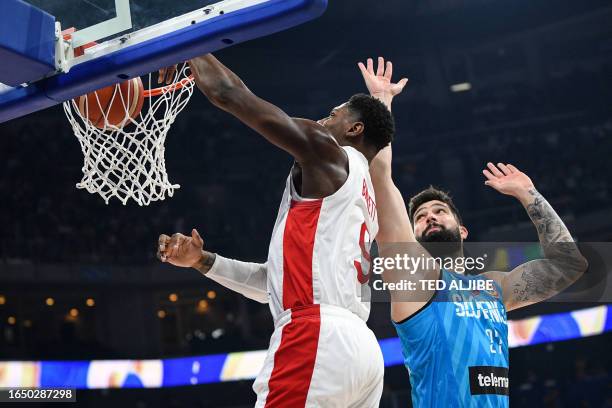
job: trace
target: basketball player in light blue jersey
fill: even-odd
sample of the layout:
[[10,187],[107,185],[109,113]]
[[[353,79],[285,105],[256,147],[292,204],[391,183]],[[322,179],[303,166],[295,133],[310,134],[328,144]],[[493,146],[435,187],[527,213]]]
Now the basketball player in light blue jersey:
[[[562,291],[578,279],[587,268],[587,264],[562,221],[550,205],[535,188],[529,177],[511,164],[488,164],[483,173],[486,179],[485,184],[503,194],[514,197],[522,204],[537,230],[544,258],[525,263],[508,272],[489,271],[476,276],[468,276],[433,264],[409,273],[398,268],[386,270],[383,274],[384,283],[397,283],[401,280],[415,283],[414,290],[391,291],[391,316],[402,344],[405,364],[409,371],[414,407],[509,407],[508,340],[506,312],[542,301]],[[463,242],[469,235],[452,200],[446,193],[432,187],[412,197],[407,211],[404,201],[391,176],[391,146],[380,152],[369,167],[376,195],[380,229],[376,238],[380,256],[386,258],[399,256],[420,257],[429,252],[433,257],[463,259]],[[379,60],[378,70],[375,74],[372,61],[359,65],[369,91],[390,107],[393,98],[397,92],[384,70],[384,61]],[[444,290],[419,286],[419,280],[444,280]],[[468,287],[482,280],[490,286],[485,290],[459,290],[455,287]]]

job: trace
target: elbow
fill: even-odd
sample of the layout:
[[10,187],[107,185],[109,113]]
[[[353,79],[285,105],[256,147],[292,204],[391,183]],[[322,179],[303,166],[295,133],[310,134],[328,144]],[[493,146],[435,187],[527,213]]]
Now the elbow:
[[561,269],[568,271],[566,275],[570,284],[574,283],[584,275],[589,265],[587,260],[582,254],[578,253],[570,259],[568,259],[564,262],[565,266]]
[[[393,225],[388,225],[382,224],[379,229],[378,233],[374,239],[379,245],[391,244],[390,247],[394,243],[401,242],[398,237],[400,231]],[[379,246],[379,251],[383,250]]]
[[225,89],[221,90],[216,90],[207,94],[207,97],[212,104],[217,107],[223,109],[231,105],[232,102],[231,91],[232,90]]
[[577,280],[587,271],[589,264],[587,260],[581,252],[576,243],[572,242],[568,243],[556,243],[553,247],[555,250],[547,258],[555,264],[560,271],[565,271],[565,275],[573,282]]
[[587,270],[589,266],[588,260],[581,254],[580,254],[577,261],[577,267],[579,274],[579,276],[582,276]]
[[578,277],[582,276],[588,268],[589,264],[587,260],[576,245],[575,250],[571,252],[571,266],[573,270],[577,273]]
[[240,99],[241,92],[247,88],[242,84],[236,84],[232,82],[227,82],[221,81],[213,86],[209,86],[198,83],[198,87],[206,96],[211,103],[218,108],[225,109]]
[[587,270],[589,265],[587,259],[583,256],[580,253],[575,260],[572,266],[573,272],[574,272],[571,280],[570,285],[576,283],[579,279],[583,277],[583,276]]

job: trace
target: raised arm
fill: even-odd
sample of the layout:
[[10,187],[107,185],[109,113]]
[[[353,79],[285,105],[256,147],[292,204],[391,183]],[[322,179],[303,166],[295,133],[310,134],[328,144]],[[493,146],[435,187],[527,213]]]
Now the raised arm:
[[582,276],[588,267],[588,263],[579,250],[566,226],[551,206],[537,190],[529,177],[511,164],[498,163],[496,166],[489,162],[483,173],[487,179],[485,184],[504,194],[512,196],[519,200],[527,212],[537,230],[543,253],[545,258],[528,262],[517,267],[508,273],[500,272],[488,272],[487,276],[499,282],[503,291],[503,298],[507,310],[512,310],[545,300],[563,291]]
[[204,242],[197,230],[193,229],[190,237],[177,233],[170,236],[163,234],[159,236],[157,256],[160,260],[176,266],[194,268],[207,277],[227,288],[259,302],[268,303],[267,280],[267,264],[244,262],[226,258],[204,250]]
[[[403,256],[405,254],[415,257],[426,255],[427,251],[417,242],[414,233],[402,195],[392,179],[392,149],[390,144],[378,153],[371,163],[370,168],[370,173],[375,191],[378,215],[379,229],[376,239],[381,257],[393,258],[397,255]],[[377,72],[374,74],[373,60],[368,58],[367,65],[359,63],[360,69],[371,95],[382,101],[391,110],[392,99],[401,92],[408,81],[404,78],[395,84],[391,81],[393,68],[392,63],[379,57]],[[430,290],[424,290],[417,284],[416,289],[410,292],[400,291],[391,291],[391,316],[394,321],[399,322],[411,316],[423,307],[431,298],[435,292]],[[420,270],[410,274],[406,271],[392,269],[383,272],[383,278],[386,282],[411,281],[417,282],[423,279],[433,280],[438,278],[439,269],[425,270]]]
[[[394,183],[392,177],[392,149],[390,145],[380,151],[370,163],[370,172],[377,200],[379,230],[375,240],[379,243],[416,242],[402,195]],[[391,60],[386,62],[379,56],[377,70],[374,74],[373,60],[369,58],[366,66],[361,61],[358,65],[370,94],[381,101],[391,110],[392,101],[395,96],[402,92],[408,80],[404,78],[395,84],[391,82],[393,67]]]
[[392,148],[390,144],[379,152],[370,165],[370,172],[377,202],[379,229],[376,239],[379,245],[387,243],[412,242],[416,242],[414,234],[403,197],[392,178]]
[[276,106],[258,97],[249,90],[238,76],[220,62],[213,55],[209,54],[188,61],[198,87],[214,105],[228,112],[256,131],[273,144],[287,151],[300,163],[325,162],[341,163],[347,159],[343,151],[322,125],[310,120],[292,118]]

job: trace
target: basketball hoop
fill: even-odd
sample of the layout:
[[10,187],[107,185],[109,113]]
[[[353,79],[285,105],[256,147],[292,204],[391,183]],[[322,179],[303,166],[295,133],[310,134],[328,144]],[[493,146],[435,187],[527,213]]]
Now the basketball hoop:
[[[117,197],[125,206],[128,200],[132,199],[142,206],[173,196],[174,190],[181,187],[177,184],[173,184],[169,181],[165,166],[165,141],[169,130],[177,115],[183,110],[193,93],[194,83],[187,64],[178,65],[172,84],[157,88],[152,86],[156,73],[148,74],[148,86],[144,91],[137,78],[134,84],[125,85],[135,79],[114,86],[103,98],[96,92],[63,103],[65,113],[81,146],[84,155],[83,178],[75,187],[101,195],[107,205],[112,197]],[[144,104],[139,98],[138,92],[143,92]],[[140,105],[135,107],[137,100]]]

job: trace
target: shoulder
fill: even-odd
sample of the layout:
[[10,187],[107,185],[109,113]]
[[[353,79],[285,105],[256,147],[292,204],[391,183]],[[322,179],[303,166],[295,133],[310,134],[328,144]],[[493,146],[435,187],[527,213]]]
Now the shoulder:
[[336,163],[344,164],[349,160],[346,151],[338,143],[329,131],[329,130],[315,121],[301,118],[293,118],[296,125],[307,138],[309,143],[310,148],[313,155],[318,160],[322,159]]
[[301,118],[297,118],[293,117],[292,120],[297,127],[303,132],[313,138],[324,140],[329,139],[333,140],[331,133],[322,125],[315,121],[308,119]]
[[[427,326],[433,325],[436,322],[432,319],[436,312],[435,308],[436,304],[434,295],[427,302],[423,302],[417,310],[410,314],[410,315],[399,320],[395,320],[392,313],[392,322],[396,329],[413,330]],[[393,313],[393,308],[397,308],[401,302],[392,303],[392,311]],[[402,302],[405,303],[417,303],[415,302]],[[400,312],[395,315],[401,316]]]
[[506,278],[509,274],[508,272],[496,271],[490,271],[477,275],[483,279],[492,280],[497,287],[498,296],[494,296],[503,303],[506,308],[510,308],[507,303],[510,298],[508,291],[506,287]]

